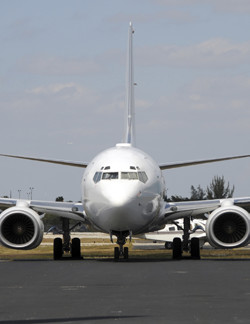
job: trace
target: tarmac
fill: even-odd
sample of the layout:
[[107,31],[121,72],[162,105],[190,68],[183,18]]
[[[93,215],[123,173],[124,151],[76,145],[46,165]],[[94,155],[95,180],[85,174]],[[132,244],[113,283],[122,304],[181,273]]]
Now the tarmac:
[[134,259],[116,262],[110,259],[98,259],[100,260],[60,261],[38,260],[0,261],[0,324],[5,323],[9,324],[16,323],[34,324],[39,323],[140,323],[203,323],[250,323],[250,260],[166,260],[144,260]]

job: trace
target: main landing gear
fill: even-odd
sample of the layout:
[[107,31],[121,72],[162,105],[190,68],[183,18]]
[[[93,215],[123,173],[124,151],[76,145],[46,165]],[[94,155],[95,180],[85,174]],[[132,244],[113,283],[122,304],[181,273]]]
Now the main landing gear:
[[63,239],[59,238],[59,237],[54,239],[53,253],[54,259],[55,260],[59,260],[64,258],[81,259],[82,259],[81,254],[81,246],[80,239],[78,238],[73,238],[71,242],[70,233],[75,227],[76,227],[82,223],[78,223],[71,228],[69,226],[69,219],[63,218],[62,219],[62,229]]
[[175,259],[181,259],[183,251],[190,252],[190,255],[192,259],[200,259],[200,249],[199,238],[192,238],[190,241],[190,219],[191,218],[188,217],[184,218],[184,229],[179,226],[177,227],[182,230],[183,230],[183,237],[182,235],[183,240],[180,239],[182,238],[174,238],[173,243],[173,251],[172,258]]
[[124,244],[125,246],[127,240],[127,236],[130,236],[130,242],[131,240],[131,233],[128,231],[121,232],[113,231],[110,233],[110,237],[112,244],[113,242],[112,235],[114,235],[117,237],[117,241],[116,243],[120,246],[114,248],[114,259],[117,260],[122,257],[123,259],[127,260],[129,256],[129,252],[128,247],[124,247]]

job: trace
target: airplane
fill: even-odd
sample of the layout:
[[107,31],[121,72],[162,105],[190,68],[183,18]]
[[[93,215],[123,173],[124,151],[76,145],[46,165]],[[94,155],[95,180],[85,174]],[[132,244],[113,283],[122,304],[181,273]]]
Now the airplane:
[[[173,223],[165,225],[164,228],[157,231],[144,233],[142,234],[136,235],[136,237],[149,241],[153,241],[154,243],[163,242],[166,249],[173,249],[173,240],[178,237],[182,239],[183,235],[184,224],[183,219],[178,219],[173,221]],[[190,221],[189,240],[189,245],[191,239],[195,237],[199,239],[200,249],[207,241],[205,226],[206,226],[206,220],[195,219]]]
[[250,157],[249,155],[234,156],[201,160],[159,164],[150,156],[135,146],[135,122],[133,60],[133,41],[134,29],[130,22],[128,34],[128,57],[126,102],[127,118],[126,129],[124,141],[100,153],[90,163],[57,160],[6,154],[0,154],[1,156],[82,168],[84,169],[81,186],[82,190],[82,203],[56,202],[0,198],[0,209],[4,211],[0,215],[0,243],[7,248],[18,249],[33,249],[40,245],[43,238],[44,228],[42,220],[45,214],[55,215],[62,219],[63,238],[55,238],[53,249],[53,258],[57,260],[69,255],[77,259],[81,258],[80,239],[76,238],[71,239],[70,234],[71,230],[68,219],[73,219],[97,231],[108,233],[112,243],[115,236],[117,245],[114,249],[114,259],[128,259],[129,254],[128,247],[124,247],[126,241],[136,235],[159,230],[178,219],[183,218],[183,238],[175,237],[173,241],[173,259],[181,259],[183,251],[190,251],[192,259],[200,259],[200,253],[199,238],[190,238],[190,219],[206,219],[206,236],[209,243],[216,248],[230,249],[248,245],[250,238],[250,197],[184,202],[166,202],[166,195],[165,182],[162,172],[164,170]]

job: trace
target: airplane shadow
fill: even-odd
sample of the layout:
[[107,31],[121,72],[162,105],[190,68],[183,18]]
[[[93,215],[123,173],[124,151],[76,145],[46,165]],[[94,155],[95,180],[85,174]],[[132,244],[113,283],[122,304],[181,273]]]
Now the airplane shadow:
[[[174,262],[188,261],[197,262],[207,261],[216,262],[222,262],[229,261],[240,262],[238,261],[250,262],[250,258],[236,258],[238,257],[232,258],[207,258],[203,257],[200,259],[193,259],[190,257],[186,256],[179,259],[174,260],[170,258],[130,258],[126,260],[123,259],[115,260],[112,258],[84,258],[79,260],[75,260],[70,258],[60,259],[62,260],[44,259],[11,259],[13,260],[0,259],[0,262],[11,262],[9,261],[16,262],[67,262],[79,262],[84,263],[84,261],[87,262],[93,262],[116,263],[145,263]],[[2,323],[0,319],[0,324]]]
[[146,316],[138,316],[134,315],[136,316],[97,316],[77,317],[57,318],[37,319],[17,320],[0,320],[0,324],[31,324],[29,323],[36,324],[55,323],[74,322],[95,321],[98,320],[118,320],[125,319],[129,321],[130,319],[141,318]]

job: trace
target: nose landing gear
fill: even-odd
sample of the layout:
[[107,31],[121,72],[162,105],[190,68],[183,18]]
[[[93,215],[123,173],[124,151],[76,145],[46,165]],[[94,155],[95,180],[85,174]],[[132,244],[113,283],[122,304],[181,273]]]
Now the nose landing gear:
[[117,237],[117,241],[116,243],[120,246],[114,248],[114,259],[117,260],[121,257],[125,258],[123,259],[128,259],[129,255],[129,252],[128,247],[124,247],[124,244],[125,246],[127,240],[127,236],[130,236],[130,241],[131,239],[131,233],[128,231],[122,232],[112,231],[110,235],[111,237],[111,242],[113,242],[112,237],[112,235],[115,235]]

